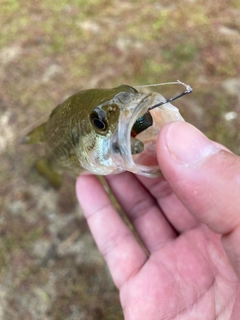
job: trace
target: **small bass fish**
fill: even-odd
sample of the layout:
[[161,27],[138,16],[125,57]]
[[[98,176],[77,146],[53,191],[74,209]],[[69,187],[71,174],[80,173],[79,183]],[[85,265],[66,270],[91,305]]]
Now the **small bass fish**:
[[186,92],[190,87],[182,83],[188,89],[183,93],[168,100],[158,93],[154,92],[149,94],[139,92],[134,88],[127,85],[123,85],[109,89],[90,89],[76,93],[55,108],[50,115],[48,121],[35,128],[21,141],[26,144],[39,143],[45,143],[46,153],[45,157],[39,160],[36,165],[37,170],[49,180],[53,186],[59,187],[61,183],[61,170],[71,170],[78,174],[83,170],[87,170],[95,174],[104,175],[129,171],[151,177],[158,177],[161,173],[157,163],[155,148],[156,139],[159,132],[164,123],[177,120],[184,121],[177,108],[169,102],[189,92]]

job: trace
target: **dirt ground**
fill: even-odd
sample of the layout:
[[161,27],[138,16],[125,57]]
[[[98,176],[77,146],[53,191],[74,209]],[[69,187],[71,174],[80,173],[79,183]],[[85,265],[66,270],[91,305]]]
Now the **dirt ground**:
[[[180,99],[174,103],[180,110],[185,119],[199,128],[212,139],[224,144],[234,152],[240,155],[240,66],[239,62],[240,48],[240,1],[214,1],[200,0],[166,1],[74,0],[70,1],[0,0],[0,205],[0,320],[108,320],[123,319],[118,295],[104,262],[98,252],[76,200],[73,178],[65,173],[63,187],[57,191],[50,187],[44,179],[34,171],[34,163],[44,151],[41,145],[25,146],[20,144],[22,137],[31,129],[45,120],[56,105],[72,94],[83,89],[98,87],[108,88],[122,84],[139,85],[180,80],[191,85],[194,89],[192,94]],[[158,89],[165,97],[174,96],[181,88],[169,86]]]

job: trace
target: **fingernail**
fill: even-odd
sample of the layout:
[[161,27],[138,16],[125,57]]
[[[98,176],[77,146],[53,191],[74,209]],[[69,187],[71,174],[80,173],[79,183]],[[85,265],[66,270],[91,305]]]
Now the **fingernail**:
[[172,122],[168,127],[166,135],[166,146],[173,159],[178,162],[186,166],[191,166],[189,165],[195,164],[205,159],[211,155],[217,153],[220,149],[214,145],[212,141],[207,138],[203,133],[193,126],[185,122]]

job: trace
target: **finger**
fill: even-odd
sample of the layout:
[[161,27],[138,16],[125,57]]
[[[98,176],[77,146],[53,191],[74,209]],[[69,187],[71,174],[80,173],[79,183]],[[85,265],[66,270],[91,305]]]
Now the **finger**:
[[111,175],[106,178],[116,198],[130,219],[134,227],[147,249],[151,252],[156,250],[165,243],[175,238],[176,234],[172,227],[162,213],[154,198],[148,192],[134,175],[128,172],[117,175]]
[[165,177],[176,194],[194,216],[205,224],[216,233],[222,234],[222,243],[231,262],[240,277],[240,198],[239,194],[240,186],[240,158],[226,151],[220,149],[211,141],[198,130],[189,124],[182,122],[174,122],[166,125],[162,129],[158,140],[157,151],[159,163]]
[[198,219],[191,214],[185,206],[179,199],[172,190],[168,182],[164,179],[154,178],[156,179],[150,179],[146,177],[142,176],[138,176],[138,178],[145,187],[152,195],[157,201],[159,206],[167,219],[177,232],[181,233],[198,226],[200,223]]
[[113,206],[100,181],[94,175],[82,175],[77,180],[76,189],[77,197],[88,222],[91,231],[100,251],[104,257],[117,287],[120,288],[125,281],[138,272],[138,271],[146,261],[147,257],[143,250],[135,238],[132,233],[119,216]]
[[[188,230],[198,226],[200,223],[196,217],[192,215],[175,194],[169,184],[165,179],[150,179],[143,176],[137,176],[141,182],[149,191],[155,198],[162,210],[164,214],[173,227],[180,233],[185,232]],[[230,150],[225,147],[217,142],[212,142],[217,146],[222,149],[230,152]]]

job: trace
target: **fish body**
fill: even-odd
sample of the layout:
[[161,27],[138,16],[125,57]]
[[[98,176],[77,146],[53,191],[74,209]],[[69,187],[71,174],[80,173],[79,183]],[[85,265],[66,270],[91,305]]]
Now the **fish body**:
[[[159,93],[149,93],[151,94],[140,93],[132,87],[126,85],[122,85],[118,87],[109,89],[91,89],[79,92],[75,94],[67,99],[53,110],[48,120],[30,132],[23,140],[24,143],[45,143],[46,155],[36,165],[38,171],[47,177],[54,186],[59,186],[61,182],[59,172],[63,170],[70,170],[79,174],[82,170],[87,170],[95,174],[99,174],[103,175],[121,172],[125,170],[136,172],[134,156],[136,157],[144,151],[145,145],[146,133],[143,140],[137,138],[150,127],[156,129],[156,115],[161,117],[159,112],[160,108],[147,112],[147,108],[165,99]],[[175,107],[168,103],[161,107],[161,111],[169,105],[174,109],[174,117],[178,120],[183,120]],[[159,132],[159,128],[151,133],[155,135]],[[154,137],[146,138],[150,141]]]

